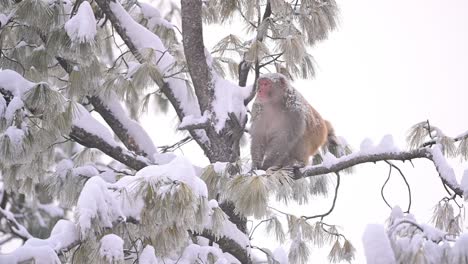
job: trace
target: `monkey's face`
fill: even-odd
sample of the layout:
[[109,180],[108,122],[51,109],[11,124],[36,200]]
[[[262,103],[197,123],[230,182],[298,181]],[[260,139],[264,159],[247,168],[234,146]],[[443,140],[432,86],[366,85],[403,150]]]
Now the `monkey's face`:
[[274,80],[266,78],[260,78],[258,81],[258,86],[257,97],[260,101],[265,102],[279,102],[282,98],[284,93],[285,85],[284,86],[282,80]]

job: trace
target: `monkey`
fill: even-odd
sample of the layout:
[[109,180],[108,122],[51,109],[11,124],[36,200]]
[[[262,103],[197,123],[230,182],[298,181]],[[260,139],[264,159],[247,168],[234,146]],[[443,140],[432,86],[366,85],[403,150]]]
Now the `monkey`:
[[276,166],[280,167],[293,166],[304,166],[308,163],[309,157],[315,154],[319,148],[327,144],[334,145],[338,144],[338,140],[335,135],[334,129],[329,121],[323,119],[320,114],[316,111],[296,89],[292,87],[284,75],[277,73],[261,75],[257,82],[258,90],[257,88],[256,98],[252,107],[252,118],[250,131],[251,137],[251,147],[252,169],[259,169],[266,170],[271,167]]

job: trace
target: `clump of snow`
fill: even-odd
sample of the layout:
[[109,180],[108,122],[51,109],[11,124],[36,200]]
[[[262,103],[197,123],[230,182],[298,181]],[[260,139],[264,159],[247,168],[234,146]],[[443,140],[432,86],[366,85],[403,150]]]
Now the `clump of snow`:
[[0,117],[2,117],[3,116],[5,112],[7,107],[5,99],[4,100],[3,96],[0,96]]
[[86,165],[78,167],[77,167],[72,170],[74,176],[78,176],[91,177],[98,175],[99,175],[99,171],[92,165]]
[[332,166],[337,162],[337,158],[331,153],[330,152],[326,152],[323,156],[323,158],[322,165],[326,167],[326,168],[330,168]]
[[226,166],[229,164],[226,162],[216,162],[212,164],[213,166],[214,171],[218,174],[223,174],[225,172],[226,168]]
[[433,147],[433,148],[428,151],[430,151],[432,155],[432,159],[439,173],[441,178],[443,178],[446,182],[452,186],[456,187],[459,186],[453,169],[448,163],[442,153],[441,146],[438,144]]
[[65,24],[65,29],[67,34],[73,42],[78,43],[93,43],[96,35],[96,22],[93,10],[88,1],[83,1],[80,5],[76,14],[76,15],[69,20]]
[[176,157],[169,163],[164,165],[160,165],[148,166],[138,171],[135,177],[151,178],[151,180],[156,180],[159,178],[168,178],[174,181],[180,181],[188,185],[196,195],[204,197],[208,197],[208,193],[206,185],[199,177],[197,177],[194,169],[192,165],[186,158],[182,157]]
[[208,204],[211,209],[219,207],[218,201],[217,201],[213,199],[211,200],[210,200]]
[[362,239],[366,258],[368,264],[395,264],[396,262],[395,258],[390,242],[386,233],[382,225],[374,224],[369,224],[366,228]]
[[468,169],[464,171],[461,182],[461,187],[464,193],[463,195],[466,201],[468,198]]
[[360,145],[360,151],[366,151],[374,147],[374,145],[371,139],[367,138],[363,140]]
[[154,8],[151,4],[141,2],[139,3],[141,11],[143,15],[148,21],[148,27],[153,28],[156,26],[163,26],[169,29],[173,29],[174,28],[173,24],[168,21],[162,17],[158,9]]
[[32,88],[35,84],[35,83],[29,81],[24,78],[18,73],[14,71],[6,69],[7,70],[1,70],[0,68],[0,87],[9,91],[16,97],[20,97],[27,91]]
[[46,204],[42,204],[40,203],[37,205],[39,209],[45,212],[52,217],[63,217],[64,215],[64,210],[57,205],[56,205],[52,203]]
[[15,115],[16,111],[24,107],[24,103],[19,97],[15,96],[10,102],[6,109],[5,114],[5,118],[9,124],[12,121]]
[[179,125],[179,128],[183,128],[189,126],[194,125],[207,123],[211,114],[209,111],[205,111],[203,115],[201,117],[192,115],[188,115],[184,117],[182,121]]
[[82,190],[78,200],[76,210],[77,210],[78,222],[82,235],[86,236],[87,232],[92,226],[92,220],[97,220],[99,227],[112,227],[112,222],[120,219],[124,219],[124,216],[121,210],[120,205],[114,195],[107,189],[110,185],[101,178],[99,177],[92,177],[87,181]]
[[216,114],[216,122],[215,127],[218,133],[223,129],[226,121],[230,118],[227,114],[232,113],[237,117],[239,123],[242,124],[246,117],[246,113],[247,109],[244,104],[244,100],[250,95],[250,91],[249,87],[241,87],[227,80],[221,78],[217,76],[218,77],[213,77],[215,82],[215,99],[213,103],[213,109]]
[[273,252],[273,258],[280,264],[287,264],[289,263],[288,256],[286,252],[283,247],[277,247]]
[[101,238],[100,243],[101,243],[100,250],[100,255],[109,263],[116,263],[123,262],[124,260],[124,256],[123,247],[124,243],[123,239],[118,236],[114,234],[108,234]]
[[22,246],[13,252],[9,254],[0,254],[0,263],[31,263],[32,259],[34,264],[60,264],[61,262],[58,257],[56,253],[53,249],[48,246],[33,247],[27,246]]
[[50,237],[46,239],[32,238],[26,241],[24,246],[31,247],[36,247],[47,246],[55,250],[55,251],[59,251],[60,249],[68,247],[79,241],[79,234],[75,224],[71,221],[60,219],[55,225],[51,232]]
[[119,147],[118,143],[115,141],[113,136],[107,127],[106,127],[94,118],[82,105],[78,105],[78,115],[74,118],[73,123],[74,125],[83,129],[89,133],[93,134],[104,140],[108,144],[114,147]]
[[8,16],[2,13],[0,13],[0,29],[4,26],[6,25],[9,20],[11,15]]
[[[222,224],[222,227],[216,229],[220,230],[220,234],[216,234],[222,236],[223,238],[223,236],[233,240],[234,241],[241,246],[241,247],[246,248],[250,245],[250,241],[249,237],[238,229],[236,225],[226,218],[225,220]],[[208,218],[208,219],[205,223],[205,228],[211,230],[213,229],[213,225],[212,218]],[[213,209],[218,208],[216,200],[210,200],[209,203],[210,208]]]
[[396,152],[401,151],[395,146],[393,136],[391,135],[385,135],[380,142],[376,148],[378,151],[383,152]]
[[139,264],[159,264],[155,255],[155,250],[153,246],[147,245],[143,250],[140,255],[139,260]]
[[55,170],[57,175],[62,178],[65,178],[70,169],[72,169],[74,164],[73,163],[71,160],[67,159],[62,159],[61,161],[57,163]]
[[443,241],[447,233],[441,230],[427,224],[422,223],[421,225],[419,226],[423,228],[424,235],[426,236],[428,240],[435,241]]
[[452,258],[450,263],[462,263],[468,259],[468,251],[466,250],[468,247],[468,234],[464,233],[465,234],[460,235],[452,249]]
[[155,145],[150,137],[147,133],[142,127],[139,123],[129,118],[128,114],[116,97],[113,93],[102,101],[105,105],[113,114],[119,121],[127,131],[130,136],[135,142],[138,148],[143,151],[150,157],[157,152]]
[[167,153],[155,153],[153,156],[153,160],[155,163],[160,165],[169,163],[170,162],[175,158],[178,157],[174,154],[169,152]]
[[6,134],[10,140],[11,143],[16,146],[20,146],[23,140],[24,136],[24,131],[13,126],[9,126],[5,132],[5,136]]

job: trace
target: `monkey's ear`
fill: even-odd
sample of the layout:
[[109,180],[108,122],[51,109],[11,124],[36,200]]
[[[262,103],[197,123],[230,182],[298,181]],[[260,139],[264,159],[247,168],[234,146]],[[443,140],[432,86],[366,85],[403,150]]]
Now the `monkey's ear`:
[[286,81],[285,77],[281,76],[279,79],[281,84],[281,87],[284,89],[286,89],[288,85],[287,84],[287,79]]

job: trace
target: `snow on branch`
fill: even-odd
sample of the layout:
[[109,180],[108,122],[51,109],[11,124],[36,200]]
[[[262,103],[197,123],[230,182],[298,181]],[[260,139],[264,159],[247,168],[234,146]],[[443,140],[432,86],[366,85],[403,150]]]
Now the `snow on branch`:
[[[195,115],[201,115],[197,101],[190,98],[190,90],[187,86],[181,74],[174,74],[172,67],[176,61],[172,55],[166,52],[167,48],[163,44],[159,37],[135,21],[121,5],[115,1],[111,1],[97,0],[99,6],[106,15],[120,36],[132,53],[141,64],[145,62],[142,53],[144,49],[152,49],[156,51],[155,54],[154,63],[163,75],[173,76],[163,81],[163,87],[160,87],[171,102],[179,116],[182,118],[186,115],[190,114]],[[155,80],[157,83],[161,83],[160,80]]]
[[129,118],[125,110],[115,96],[112,95],[105,100],[104,100],[97,96],[89,97],[89,101],[91,102],[95,109],[102,117],[128,149],[139,155],[147,156],[151,159],[156,152],[156,148],[153,142],[145,130],[141,126],[139,123]]
[[[178,73],[173,67],[176,61],[172,55],[168,53],[160,38],[134,20],[126,10],[117,1],[112,1],[98,0],[97,3],[122,39],[132,53],[141,64],[145,62],[142,53],[145,49],[151,49],[155,51],[154,56],[154,64],[159,72],[159,77],[152,74],[151,78],[159,85],[161,90],[172,104],[180,120],[188,115],[201,116],[201,112],[197,100],[194,100],[190,87],[188,86],[182,73]],[[189,131],[205,152],[209,149],[209,140],[204,132],[199,130]],[[160,76],[163,76],[162,80]]]
[[322,175],[330,173],[338,172],[356,165],[366,163],[374,163],[380,161],[397,160],[404,161],[422,158],[431,160],[434,164],[444,184],[446,185],[459,196],[463,197],[463,191],[456,180],[452,170],[438,148],[431,149],[427,148],[422,148],[410,151],[388,151],[384,149],[380,151],[359,151],[339,158],[331,162],[327,162],[323,164],[305,167],[299,171],[295,171],[294,176],[297,180],[303,177],[308,177]]
[[138,170],[148,165],[149,161],[141,156],[137,156],[123,149],[119,145],[114,139],[112,135],[108,129],[91,116],[91,114],[85,109],[81,107],[79,116],[74,119],[72,130],[70,136],[79,143],[90,148],[97,148],[106,154],[131,168]]
[[4,217],[7,221],[13,233],[16,236],[24,240],[28,239],[32,237],[31,235],[24,226],[19,223],[11,212],[4,209],[0,208],[0,216]]

